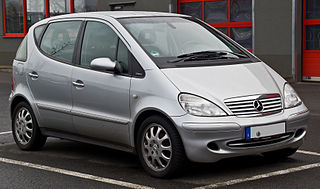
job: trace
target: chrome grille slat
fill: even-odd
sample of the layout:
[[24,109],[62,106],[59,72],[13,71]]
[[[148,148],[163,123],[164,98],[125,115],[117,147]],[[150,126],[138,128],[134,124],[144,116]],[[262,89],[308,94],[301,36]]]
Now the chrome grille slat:
[[[282,111],[282,103],[281,98],[279,94],[265,94],[261,95],[256,95],[243,97],[239,97],[228,99],[224,101],[227,106],[231,111],[234,115],[239,116],[245,117],[246,116],[261,116],[273,114]],[[263,111],[258,111],[254,106],[254,101],[257,101],[256,100],[260,101],[263,107]]]
[[281,103],[281,100],[277,100],[277,101],[263,102],[261,103],[265,106],[272,104],[277,104]]

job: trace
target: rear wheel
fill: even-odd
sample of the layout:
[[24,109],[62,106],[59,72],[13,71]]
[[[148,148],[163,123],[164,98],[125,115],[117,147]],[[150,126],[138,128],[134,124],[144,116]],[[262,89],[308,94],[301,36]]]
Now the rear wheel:
[[263,154],[266,158],[273,159],[284,159],[294,154],[298,149],[299,148],[290,149],[292,148],[286,148],[288,149],[284,149],[268,152],[263,153]]
[[15,108],[12,117],[12,130],[14,139],[19,148],[23,150],[36,150],[40,149],[44,145],[46,141],[46,137],[42,135],[40,131],[35,117],[33,112],[31,108],[28,104],[24,102],[20,102]]
[[144,121],[139,129],[138,134],[136,146],[140,161],[144,169],[152,176],[162,178],[168,178],[173,176],[178,173],[182,168],[185,163],[185,155],[183,146],[182,142],[178,133],[175,129],[171,122],[166,119],[159,116],[151,116]]

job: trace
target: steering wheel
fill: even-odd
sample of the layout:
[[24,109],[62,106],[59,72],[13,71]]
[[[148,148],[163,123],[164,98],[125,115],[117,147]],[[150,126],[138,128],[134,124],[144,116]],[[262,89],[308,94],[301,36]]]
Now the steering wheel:
[[182,51],[181,55],[182,54],[188,53],[193,51],[195,51],[193,50],[198,48],[193,48],[194,46],[198,46],[203,47],[208,45],[205,45],[202,43],[195,41],[188,41],[184,42],[181,46],[182,46],[181,51]]

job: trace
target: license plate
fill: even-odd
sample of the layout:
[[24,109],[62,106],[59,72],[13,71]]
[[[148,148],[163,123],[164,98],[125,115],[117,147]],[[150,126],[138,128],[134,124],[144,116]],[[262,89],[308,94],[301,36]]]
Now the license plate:
[[275,135],[280,134],[286,133],[285,132],[285,123],[278,123],[269,125],[261,126],[246,127],[246,139],[258,138]]

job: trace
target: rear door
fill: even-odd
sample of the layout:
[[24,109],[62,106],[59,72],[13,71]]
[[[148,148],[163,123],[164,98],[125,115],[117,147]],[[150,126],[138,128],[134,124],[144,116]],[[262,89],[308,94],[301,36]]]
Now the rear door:
[[[73,69],[72,82],[75,84],[72,86],[73,104],[72,112],[73,114],[73,122],[80,135],[100,140],[116,143],[125,144],[129,144],[129,140],[128,125],[130,117],[129,97],[130,79],[128,61],[128,50],[126,46],[118,36],[116,31],[107,23],[91,20],[86,23],[82,41],[80,56],[78,61],[79,65]],[[108,57],[113,61],[117,61],[121,64],[122,72],[116,74],[112,72],[100,71],[94,70],[90,68],[90,63],[94,58]]]
[[51,129],[71,132],[75,132],[72,125],[72,117],[70,113],[72,105],[71,87],[72,61],[77,37],[82,21],[80,20],[75,20],[71,21],[62,21],[50,23],[44,33],[38,49],[35,49],[27,67],[28,79],[28,83],[33,95],[40,114],[39,122],[41,127],[45,127]]

